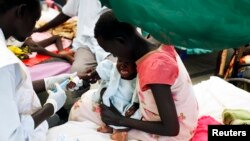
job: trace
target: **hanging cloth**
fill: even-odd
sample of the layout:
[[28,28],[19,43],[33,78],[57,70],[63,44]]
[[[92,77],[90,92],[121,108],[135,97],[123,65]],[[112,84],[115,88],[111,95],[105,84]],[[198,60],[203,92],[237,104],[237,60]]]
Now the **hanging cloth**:
[[112,9],[117,17],[120,21],[127,22],[139,27],[148,32],[160,41],[166,44],[172,44],[176,46],[181,46],[187,48],[217,49],[236,48],[249,43],[250,39],[250,0],[178,0],[100,0],[102,4]]

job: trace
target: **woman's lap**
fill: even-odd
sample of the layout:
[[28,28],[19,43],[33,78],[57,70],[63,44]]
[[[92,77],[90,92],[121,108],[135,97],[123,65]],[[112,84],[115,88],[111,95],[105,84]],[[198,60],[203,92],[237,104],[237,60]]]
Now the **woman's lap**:
[[81,96],[81,100],[80,98],[72,107],[70,111],[69,117],[69,121],[84,121],[88,120],[93,122],[99,125],[101,125],[104,123],[101,120],[100,114],[95,108],[95,104],[92,99],[92,95],[93,95],[95,91],[96,93],[96,89],[92,89],[88,91]]
[[[100,126],[104,124],[101,120],[100,113],[99,111],[98,113],[98,109],[95,109],[95,104],[92,99],[93,95],[97,90],[95,89],[91,89],[82,95],[80,100],[79,100],[72,106],[69,117],[69,121],[81,121],[79,122],[86,121],[90,121]],[[150,140],[154,141],[164,139],[170,139],[171,141],[171,138],[161,138],[160,136],[149,134],[145,132],[138,130],[133,129],[128,132],[128,136],[131,141],[131,139],[144,140]]]

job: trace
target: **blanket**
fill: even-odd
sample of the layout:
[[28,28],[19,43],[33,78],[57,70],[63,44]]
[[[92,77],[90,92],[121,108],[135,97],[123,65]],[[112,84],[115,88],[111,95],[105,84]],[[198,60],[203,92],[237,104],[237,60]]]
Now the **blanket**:
[[223,123],[227,125],[250,125],[250,112],[246,110],[238,109],[225,109],[223,112]]

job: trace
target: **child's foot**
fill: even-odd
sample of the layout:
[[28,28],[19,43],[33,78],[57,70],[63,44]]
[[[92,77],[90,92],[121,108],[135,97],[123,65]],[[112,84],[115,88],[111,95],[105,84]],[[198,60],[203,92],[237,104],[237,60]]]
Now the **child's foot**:
[[119,132],[115,132],[111,135],[111,139],[117,141],[128,141],[128,133],[123,131],[121,132],[117,131]]
[[27,37],[24,43],[25,44],[29,46],[38,46],[36,42],[30,37]]
[[69,55],[64,55],[64,57],[71,65],[74,61],[74,57],[73,57]]
[[113,133],[113,129],[111,127],[107,126],[102,126],[98,128],[97,129],[98,132],[107,133]]
[[61,51],[57,53],[60,55],[65,59],[71,64],[74,62],[74,58],[72,54],[73,53],[71,53],[67,51]]
[[70,50],[62,50],[57,53],[59,54],[63,54],[67,55],[74,56],[74,52]]

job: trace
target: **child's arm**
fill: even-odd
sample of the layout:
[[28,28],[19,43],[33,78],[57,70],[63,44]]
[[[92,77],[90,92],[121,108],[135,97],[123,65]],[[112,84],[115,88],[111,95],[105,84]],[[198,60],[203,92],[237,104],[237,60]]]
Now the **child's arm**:
[[170,85],[156,84],[149,85],[153,93],[155,101],[156,102],[160,117],[162,121],[142,121],[134,119],[124,117],[116,110],[114,108],[111,104],[110,108],[104,105],[101,105],[102,110],[101,111],[101,116],[103,121],[107,124],[118,126],[127,126],[127,127],[136,129],[144,131],[150,133],[166,136],[174,136],[178,135],[179,131],[179,124],[177,116],[177,114],[174,102],[171,92],[170,87]]
[[96,68],[88,68],[86,72],[80,73],[78,73],[78,77],[90,83],[94,83],[98,80],[103,79],[101,80],[109,81],[110,77],[110,73],[114,66],[114,64],[109,60],[105,60],[101,62],[100,62]]
[[101,79],[97,72],[95,68],[88,68],[85,72],[79,73],[78,71],[78,74],[77,74],[79,78],[87,82],[92,84],[97,82],[97,81]]

